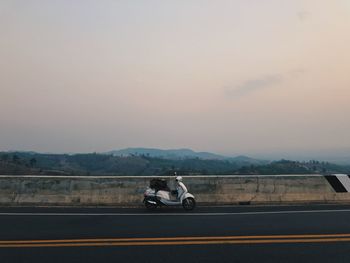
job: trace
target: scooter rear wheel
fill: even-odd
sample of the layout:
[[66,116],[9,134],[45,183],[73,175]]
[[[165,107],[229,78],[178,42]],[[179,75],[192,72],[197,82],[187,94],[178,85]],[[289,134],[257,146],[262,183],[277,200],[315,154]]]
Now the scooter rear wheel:
[[157,207],[157,205],[153,204],[150,203],[146,201],[145,203],[145,207],[149,210],[155,210]]
[[144,200],[145,207],[149,210],[155,210],[157,208],[157,204],[155,200],[151,198],[147,197]]
[[194,209],[196,205],[196,203],[194,199],[189,197],[189,198],[184,199],[182,203],[183,208],[187,211],[190,211]]

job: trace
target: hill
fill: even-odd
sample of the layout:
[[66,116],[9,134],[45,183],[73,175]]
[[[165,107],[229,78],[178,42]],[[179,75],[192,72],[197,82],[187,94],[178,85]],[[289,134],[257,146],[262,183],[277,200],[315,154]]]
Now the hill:
[[88,154],[46,154],[22,152],[0,152],[0,174],[5,175],[23,175],[28,174],[63,175],[134,175],[139,176],[162,175],[172,175],[175,171],[179,174],[186,175],[196,175],[200,174],[205,175],[250,174],[300,174],[323,173],[350,173],[350,167],[315,161],[301,162],[284,160],[267,163],[262,164],[258,162],[253,164],[251,159],[246,157],[239,157],[223,160],[191,158],[177,159],[170,159],[146,156],[145,155],[129,156],[112,156],[114,155],[92,153]]
[[122,157],[133,156],[142,156],[174,160],[189,159],[194,159],[196,158],[204,160],[224,160],[242,164],[243,165],[252,164],[256,165],[257,164],[265,164],[269,162],[264,160],[255,159],[245,156],[230,157],[208,152],[196,152],[190,149],[167,149],[167,150],[152,148],[125,148],[127,149],[115,150],[105,153],[110,155]]
[[190,149],[170,149],[166,150],[153,148],[125,148],[127,149],[115,150],[106,153],[111,155],[120,157],[127,156],[144,156],[161,158],[170,159],[182,159],[195,158],[213,160],[224,160],[228,158],[224,156],[207,152],[196,152]]

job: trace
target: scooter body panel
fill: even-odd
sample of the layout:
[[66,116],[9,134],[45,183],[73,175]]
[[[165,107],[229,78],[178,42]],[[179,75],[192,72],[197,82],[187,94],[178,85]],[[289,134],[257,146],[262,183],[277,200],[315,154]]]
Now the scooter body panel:
[[191,198],[195,199],[194,195],[191,194],[187,192],[182,195],[180,201],[181,199],[181,204],[183,200],[187,198]]
[[150,204],[160,206],[164,205],[165,206],[181,206],[186,198],[191,198],[195,199],[193,195],[187,192],[182,193],[182,194],[179,199],[173,200],[172,199],[171,193],[167,191],[160,190],[156,193],[155,189],[147,188],[144,195],[145,196],[143,202],[147,202]]

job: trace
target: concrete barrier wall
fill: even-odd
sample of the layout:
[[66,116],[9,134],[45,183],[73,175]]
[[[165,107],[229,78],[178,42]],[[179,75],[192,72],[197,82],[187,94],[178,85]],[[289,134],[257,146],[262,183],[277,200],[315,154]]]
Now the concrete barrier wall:
[[[0,205],[101,205],[142,205],[143,193],[148,184],[151,177],[125,177],[103,176],[99,177],[85,176],[0,176]],[[184,177],[184,181],[190,192],[194,194],[198,203],[207,204],[269,203],[303,203],[320,202],[324,203],[337,202],[350,202],[350,193],[346,192],[338,193],[326,177],[321,175],[282,175],[280,176],[192,176]],[[167,180],[170,187],[174,188],[174,177],[161,177]]]

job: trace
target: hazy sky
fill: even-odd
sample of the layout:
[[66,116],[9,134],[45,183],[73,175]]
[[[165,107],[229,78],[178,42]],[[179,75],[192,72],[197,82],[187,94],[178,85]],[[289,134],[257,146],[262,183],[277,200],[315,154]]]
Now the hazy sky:
[[230,154],[267,152],[272,151],[298,151],[350,147],[350,0],[265,0],[191,1],[187,0],[101,1],[0,0],[0,150],[32,150],[46,152],[82,152],[101,151],[134,146],[169,148],[187,147],[199,150]]

